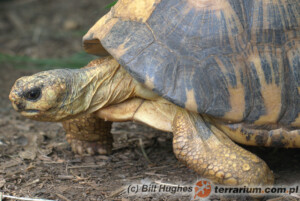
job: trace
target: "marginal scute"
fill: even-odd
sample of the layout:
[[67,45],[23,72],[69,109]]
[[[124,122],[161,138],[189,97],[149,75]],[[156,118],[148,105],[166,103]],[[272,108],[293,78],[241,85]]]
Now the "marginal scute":
[[156,4],[157,4],[162,0],[119,0],[115,6],[112,9],[113,16],[116,18],[120,18],[123,20],[129,20],[134,21],[147,22],[146,21],[152,13],[155,8]]
[[154,78],[153,77],[151,78],[147,75],[145,79],[145,84],[149,89],[153,90],[154,88]]
[[190,110],[195,111],[197,110],[197,104],[195,96],[195,92],[194,89],[188,90],[187,88],[186,91],[187,100],[185,104],[185,108],[189,108]]
[[300,74],[299,76],[300,68],[300,40],[295,40],[286,44],[285,47],[286,52],[287,56],[287,62],[286,79],[288,79],[289,85],[286,90],[286,97],[289,97],[289,104],[286,105],[286,108],[285,113],[282,118],[281,117],[280,123],[285,124],[290,124],[294,126],[299,125],[300,123],[300,119],[298,118],[300,111],[299,105],[300,103],[300,93],[298,92],[298,88],[300,85]]
[[[221,130],[227,134],[230,138],[236,142],[247,145],[258,146],[275,147],[296,148],[300,148],[300,129],[293,128],[293,130],[289,130],[286,128],[279,127],[269,128],[262,128],[256,127],[252,125],[252,127],[244,123],[230,124],[217,121],[212,122]],[[259,160],[255,157],[253,157],[253,160]],[[227,156],[227,154],[224,155]]]
[[107,14],[103,17],[87,32],[83,38],[83,46],[85,51],[91,54],[93,54],[101,56],[106,56],[110,54],[103,48],[103,47],[100,41],[107,35],[118,20],[119,19],[114,18],[113,19],[110,11],[108,14]]
[[[249,121],[254,121],[255,125],[260,125],[277,122],[282,114],[282,107],[284,104],[285,94],[281,92],[284,88],[284,61],[283,55],[281,49],[271,46],[267,45],[263,47],[253,47],[253,50],[250,54],[247,61],[254,67],[253,72],[256,71],[256,73],[252,73],[252,83],[257,82],[256,87],[256,93],[253,97],[253,101],[254,103],[252,107],[257,108],[256,115],[253,110],[250,115],[252,118],[249,118]],[[263,108],[263,112],[259,109],[259,108]],[[257,118],[253,118],[255,116]],[[261,102],[257,101],[260,100]]]
[[219,67],[221,72],[226,75],[225,77],[228,84],[228,90],[230,95],[229,97],[231,109],[227,112],[225,114],[222,118],[231,121],[235,122],[243,120],[246,106],[245,99],[245,87],[246,87],[243,82],[242,77],[246,77],[246,66],[244,60],[241,56],[234,56],[230,57],[215,57],[215,59]]
[[[296,119],[291,123],[291,126],[298,127],[300,127],[300,113],[298,113],[298,115]],[[300,94],[300,93],[299,92],[299,94]]]
[[[132,21],[125,21],[119,20],[111,29],[109,33],[100,41],[103,46],[113,57],[117,59],[122,66],[126,67],[128,62],[130,62],[138,56],[154,42],[154,38],[151,32],[145,24],[140,22]],[[116,17],[112,19],[117,19]]]

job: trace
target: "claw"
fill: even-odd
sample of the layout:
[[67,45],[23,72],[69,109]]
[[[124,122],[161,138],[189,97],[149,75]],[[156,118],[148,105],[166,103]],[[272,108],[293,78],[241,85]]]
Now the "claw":
[[104,143],[99,141],[95,142],[83,141],[75,139],[67,139],[71,147],[72,151],[76,154],[82,155],[86,154],[91,155],[96,155],[98,154],[103,155],[110,154],[111,152],[112,146],[107,144],[102,144]]

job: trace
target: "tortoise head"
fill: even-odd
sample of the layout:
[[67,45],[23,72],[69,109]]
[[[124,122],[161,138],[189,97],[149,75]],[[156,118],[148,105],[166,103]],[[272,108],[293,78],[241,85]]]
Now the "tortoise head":
[[41,72],[30,76],[25,76],[18,79],[15,83],[10,93],[9,97],[15,110],[19,112],[24,116],[33,119],[41,121],[59,121],[67,116],[65,107],[64,102],[67,98],[70,90],[68,86],[69,80],[71,76],[67,76],[71,73],[70,70],[64,69],[60,69],[58,70],[54,70]]
[[135,92],[136,83],[125,69],[121,68],[117,61],[111,57],[106,57],[91,61],[88,65],[80,69],[59,69],[41,72],[30,76],[22,77],[16,81],[10,93],[9,97],[15,110],[19,112],[24,116],[39,121],[63,121],[68,119],[75,118],[80,115],[92,113],[111,104],[116,104],[134,96]]

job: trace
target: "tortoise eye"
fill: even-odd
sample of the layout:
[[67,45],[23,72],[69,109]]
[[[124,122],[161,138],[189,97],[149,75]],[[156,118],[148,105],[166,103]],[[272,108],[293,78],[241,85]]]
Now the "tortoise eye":
[[25,97],[27,100],[35,101],[36,100],[40,97],[41,93],[41,89],[39,88],[35,88],[33,89],[32,89],[26,92]]

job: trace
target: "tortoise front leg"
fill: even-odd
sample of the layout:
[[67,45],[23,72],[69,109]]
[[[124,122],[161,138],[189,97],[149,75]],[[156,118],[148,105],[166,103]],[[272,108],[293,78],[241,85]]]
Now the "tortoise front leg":
[[62,123],[64,128],[66,132],[66,138],[72,147],[72,151],[76,153],[81,155],[86,153],[91,155],[98,154],[110,154],[112,149],[112,134],[110,133],[111,129],[112,122],[105,121],[97,117],[93,113],[82,117],[65,121]]
[[267,165],[263,160],[232,142],[223,132],[219,130],[213,125],[211,125],[206,117],[202,117],[198,114],[191,113],[181,110],[176,115],[173,122],[173,132],[174,136],[173,141],[173,150],[178,159],[202,176],[209,179],[218,184],[233,185],[249,185],[272,184],[274,180],[273,174]]

